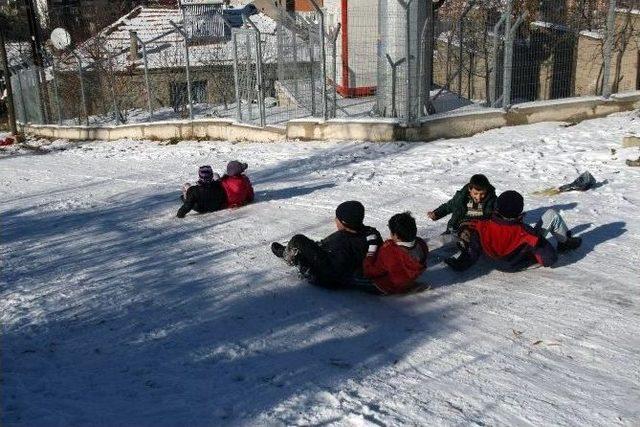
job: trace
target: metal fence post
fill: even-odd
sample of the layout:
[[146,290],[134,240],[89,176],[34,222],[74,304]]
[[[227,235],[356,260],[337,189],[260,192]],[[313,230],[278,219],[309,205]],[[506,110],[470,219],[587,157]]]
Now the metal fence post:
[[[283,61],[284,57],[284,26],[282,20],[282,9],[279,9],[279,18],[276,24],[276,32],[277,54],[277,58],[278,62]],[[281,83],[284,81],[284,70],[282,66],[277,66],[278,79]]]
[[22,83],[21,78],[21,72],[19,69],[15,74],[17,78],[18,86],[18,91],[20,95],[20,101],[23,119],[23,123],[27,124],[28,120],[28,119],[25,102],[24,100]]
[[56,103],[58,122],[59,125],[62,125],[62,118],[61,105],[59,95],[59,90],[58,81],[56,73],[55,57],[52,55],[52,77],[54,89],[54,95]]
[[510,105],[511,99],[511,87],[512,69],[511,71],[513,55],[513,41],[511,38],[512,18],[513,8],[513,0],[508,0],[507,5],[507,9],[505,13],[506,18],[505,23],[505,48],[503,64],[503,107],[506,108]]
[[332,96],[332,100],[331,117],[334,118],[337,116],[337,38],[340,32],[341,28],[341,24],[339,22],[336,27],[328,33],[331,40],[332,46],[332,77],[333,85]]
[[466,13],[469,9],[471,2],[469,4],[460,18],[458,32],[458,56],[459,54],[458,61],[458,98],[462,98],[462,82],[463,72],[462,74],[463,66],[463,59],[464,51],[463,47],[464,29],[464,25]]
[[[466,17],[473,7],[477,1],[474,0],[470,0],[464,10],[460,18],[459,25],[458,37],[459,51],[458,74],[458,96],[462,98],[462,92],[463,62],[464,48],[463,44],[464,34],[464,26]],[[470,94],[467,94],[470,99]],[[469,65],[471,68],[471,61]]]
[[309,40],[308,44],[310,69],[310,79],[311,111],[311,115],[315,116],[316,112],[315,97],[315,78],[313,70],[314,65],[313,64],[314,59],[313,50],[313,35],[311,31],[311,26],[308,29],[308,34]]
[[324,13],[318,4],[316,0],[310,0],[315,9],[319,16],[320,20],[319,26],[320,48],[321,63],[322,85],[322,100],[323,116],[324,120],[328,120],[327,95],[327,84],[326,57],[325,34],[325,22]]
[[134,36],[141,45],[143,50],[143,60],[145,81],[147,97],[148,109],[150,116],[150,120],[152,120],[154,111],[153,112],[152,99],[152,95],[150,82],[149,75],[147,54],[146,43],[138,36],[136,32],[130,31],[130,34]]
[[261,38],[261,34],[257,26],[247,17],[243,14],[243,19],[253,28],[256,38],[256,49],[255,53],[256,61],[256,76],[257,92],[260,121],[260,127],[266,127],[266,114],[264,102],[264,89],[263,80],[262,59]]
[[251,80],[250,76],[252,75],[251,68],[251,50],[252,50],[250,34],[247,31],[245,34],[245,46],[246,50],[245,63],[246,72],[245,76],[246,84],[246,91],[248,111],[248,119],[249,121],[253,120],[253,108],[252,104],[253,100],[253,89]]
[[500,20],[496,24],[493,29],[493,41],[491,63],[490,85],[489,96],[489,105],[493,107],[497,102],[497,82],[498,60],[499,50],[500,28],[504,25],[506,18],[506,14],[503,14]]
[[605,99],[611,97],[612,88],[610,75],[613,49],[615,40],[615,20],[616,0],[609,0],[609,8],[607,18],[607,32],[605,42],[603,55],[604,63],[603,76],[602,91],[602,95]]
[[236,117],[238,122],[242,122],[242,109],[240,92],[239,69],[238,57],[237,32],[234,30],[232,30],[233,54],[234,76],[235,93],[236,101],[236,106],[237,110],[236,113]]
[[[427,16],[423,25],[420,35],[419,69],[418,88],[419,103],[418,106],[418,115],[423,114],[426,105],[430,96],[430,92],[432,84],[431,79],[430,65],[433,57],[432,30],[433,15],[432,0],[427,0]],[[428,46],[425,42],[428,33],[429,37],[429,41]],[[428,50],[429,55],[425,54]],[[425,95],[429,92],[429,96]]]
[[109,92],[111,96],[114,112],[114,116],[116,124],[125,123],[120,114],[119,108],[116,97],[115,89],[115,85],[114,72],[112,58],[108,50],[105,49],[107,56],[110,76],[109,81]]
[[80,82],[80,87],[82,102],[83,110],[85,117],[85,122],[88,127],[89,123],[89,119],[88,110],[85,91],[83,73],[82,60],[80,56],[73,50],[71,52],[76,59],[78,63],[78,71]]
[[516,32],[528,14],[526,10],[521,14],[513,25],[511,23],[513,7],[513,0],[510,0],[508,4],[506,15],[505,28],[505,51],[504,64],[503,87],[503,101],[502,105],[505,109],[511,107],[512,95],[512,80],[513,54]]
[[190,70],[190,63],[189,52],[188,37],[186,32],[176,24],[170,20],[168,21],[183,38],[184,42],[185,64],[187,85],[189,117],[192,121],[194,117],[193,110],[193,105],[192,92]]

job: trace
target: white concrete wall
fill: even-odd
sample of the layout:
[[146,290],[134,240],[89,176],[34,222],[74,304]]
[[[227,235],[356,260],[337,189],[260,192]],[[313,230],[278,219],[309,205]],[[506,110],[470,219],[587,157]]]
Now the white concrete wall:
[[182,139],[198,139],[267,142],[282,140],[286,138],[285,130],[277,128],[264,128],[240,124],[227,120],[197,120],[193,121],[180,121],[97,127],[85,126],[29,125],[21,125],[22,131],[25,133],[53,139],[86,140],[102,140],[106,141],[122,139],[153,140],[167,140],[175,138]]
[[170,138],[268,142],[285,140],[355,140],[381,142],[402,140],[411,141],[429,141],[437,139],[465,137],[494,128],[535,123],[546,121],[561,121],[577,123],[583,120],[606,116],[613,113],[632,110],[640,108],[640,90],[631,93],[613,95],[609,100],[599,97],[576,98],[520,104],[507,111],[496,109],[487,109],[443,116],[433,116],[412,127],[401,126],[397,119],[336,119],[325,121],[317,119],[300,119],[289,121],[286,130],[277,128],[262,128],[239,124],[229,120],[198,120],[101,127],[38,125],[21,125],[22,132],[52,139],[87,140],[147,139],[166,140]]

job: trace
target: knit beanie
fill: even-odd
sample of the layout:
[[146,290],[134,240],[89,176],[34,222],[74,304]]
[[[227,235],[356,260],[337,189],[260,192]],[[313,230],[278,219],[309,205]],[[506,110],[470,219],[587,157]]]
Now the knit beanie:
[[524,201],[522,195],[516,191],[512,190],[509,190],[502,193],[497,199],[497,212],[503,217],[509,219],[514,219],[521,215],[523,211],[524,205]]
[[198,172],[199,182],[202,183],[209,183],[213,181],[214,175],[212,168],[208,165],[203,165],[205,166],[200,166]]
[[356,230],[362,228],[365,214],[365,208],[359,201],[346,201],[339,205],[336,210],[336,218],[346,226],[351,229]]
[[248,167],[247,163],[242,163],[236,160],[234,160],[229,162],[227,166],[227,170],[226,174],[230,176],[236,176],[242,174]]

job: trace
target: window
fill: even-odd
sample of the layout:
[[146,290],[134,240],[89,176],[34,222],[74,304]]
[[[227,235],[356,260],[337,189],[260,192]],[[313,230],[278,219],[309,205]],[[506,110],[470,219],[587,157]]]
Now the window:
[[[170,102],[175,112],[179,112],[183,106],[188,105],[188,101],[187,82],[174,82],[170,82]],[[199,103],[203,103],[207,101],[207,80],[200,80],[198,81],[193,81],[191,85],[191,90],[192,100],[194,104]]]

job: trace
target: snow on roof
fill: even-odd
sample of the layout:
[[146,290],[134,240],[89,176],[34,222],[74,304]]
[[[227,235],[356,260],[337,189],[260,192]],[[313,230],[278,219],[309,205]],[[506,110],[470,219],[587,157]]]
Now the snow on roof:
[[[143,68],[142,58],[132,61],[129,55],[131,43],[131,32],[136,32],[138,37],[145,43],[162,36],[159,40],[148,43],[146,47],[148,67],[152,69],[176,67],[185,67],[185,59],[182,36],[176,31],[169,21],[181,26],[183,21],[182,12],[177,9],[161,9],[138,7],[127,14],[75,49],[75,53],[81,57],[84,67],[90,67],[99,58],[105,57],[108,52],[112,59],[105,62],[107,67],[112,67],[117,71],[132,68]],[[199,44],[191,44],[189,48],[191,66],[201,66],[233,61],[233,45],[231,40]],[[260,13],[248,17],[262,33],[264,62],[275,62],[276,42],[274,35],[276,28],[276,22],[266,15]],[[75,70],[77,63],[73,55],[68,54],[60,60],[59,70]],[[139,45],[139,54],[143,55],[143,48]],[[239,37],[239,42],[244,43],[244,37]]]

